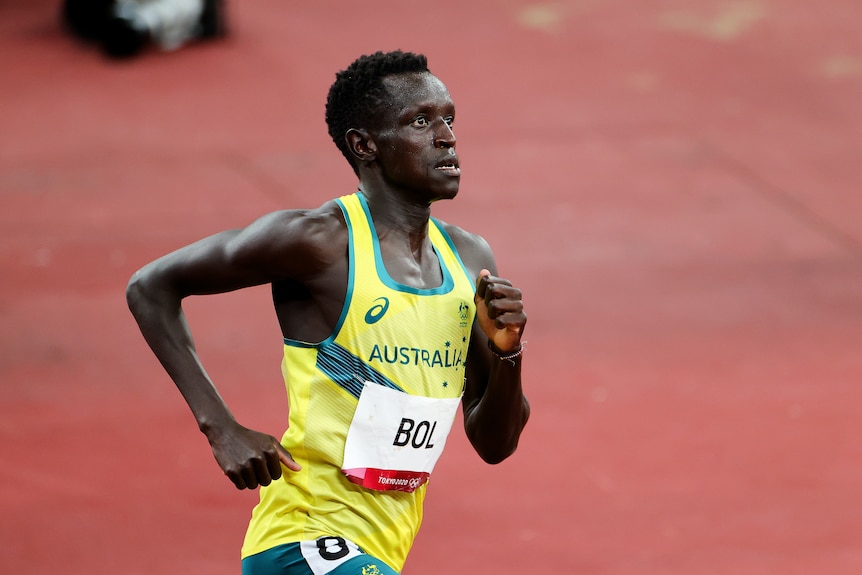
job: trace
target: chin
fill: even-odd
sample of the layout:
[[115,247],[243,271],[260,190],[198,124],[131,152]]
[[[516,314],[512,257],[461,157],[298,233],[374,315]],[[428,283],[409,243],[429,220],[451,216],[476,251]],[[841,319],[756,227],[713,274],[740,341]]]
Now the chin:
[[458,194],[460,189],[460,185],[456,183],[456,185],[447,189],[441,191],[439,195],[438,194],[438,199],[443,200],[450,200],[455,198]]
[[431,200],[431,203],[434,203],[440,201],[452,200],[456,197],[458,192],[456,191],[451,193],[441,194]]

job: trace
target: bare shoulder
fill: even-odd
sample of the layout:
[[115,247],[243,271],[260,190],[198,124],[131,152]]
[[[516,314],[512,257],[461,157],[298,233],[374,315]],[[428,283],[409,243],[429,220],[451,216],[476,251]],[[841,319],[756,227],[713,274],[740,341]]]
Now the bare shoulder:
[[342,211],[333,199],[315,209],[291,209],[272,212],[263,216],[242,230],[234,237],[229,248],[234,258],[253,266],[256,262],[270,266],[276,265],[283,276],[297,278],[312,275],[344,256],[348,242],[347,229]]
[[346,228],[343,214],[335,201],[328,201],[319,207],[311,209],[288,209],[271,212],[259,218],[244,230],[245,234],[252,237],[260,235],[265,236],[268,241],[277,240],[300,241],[304,238],[312,242],[316,235],[323,233],[329,233]]
[[484,268],[496,274],[496,267],[492,250],[488,242],[480,235],[468,231],[458,226],[441,221],[435,220],[451,239],[465,265],[474,277]]

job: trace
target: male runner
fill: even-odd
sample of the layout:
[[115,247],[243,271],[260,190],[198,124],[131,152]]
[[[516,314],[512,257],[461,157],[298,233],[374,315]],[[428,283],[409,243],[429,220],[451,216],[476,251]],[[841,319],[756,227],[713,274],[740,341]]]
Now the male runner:
[[[126,298],[145,338],[185,398],[225,475],[240,489],[261,487],[260,502],[254,509],[242,551],[244,574],[361,575],[393,574],[401,570],[420,524],[427,482],[461,404],[466,433],[478,454],[489,463],[498,463],[514,452],[530,411],[521,386],[522,336],[526,321],[519,290],[497,275],[492,251],[482,238],[429,216],[433,202],[457,196],[461,172],[453,129],[455,107],[444,84],[429,72],[425,56],[397,51],[363,56],[338,73],[327,98],[326,118],[331,136],[359,178],[358,191],[310,209],[280,211],[266,215],[244,229],[226,231],[184,247],[145,266],[130,279]],[[271,284],[275,310],[284,338],[283,372],[289,399],[289,427],[281,441],[237,423],[199,362],[180,302],[188,295],[218,293],[261,284]]]

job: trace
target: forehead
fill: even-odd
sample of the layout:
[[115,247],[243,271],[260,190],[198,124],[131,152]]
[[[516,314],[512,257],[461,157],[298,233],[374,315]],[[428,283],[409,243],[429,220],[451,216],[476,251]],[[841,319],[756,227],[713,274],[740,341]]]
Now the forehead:
[[387,76],[381,80],[387,91],[391,106],[402,109],[428,105],[451,105],[452,101],[448,90],[443,82],[429,72],[420,72]]

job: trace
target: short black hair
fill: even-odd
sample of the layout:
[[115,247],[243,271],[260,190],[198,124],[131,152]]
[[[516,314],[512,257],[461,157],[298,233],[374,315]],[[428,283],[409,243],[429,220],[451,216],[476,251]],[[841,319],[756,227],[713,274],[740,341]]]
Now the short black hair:
[[388,52],[379,51],[372,54],[359,57],[345,69],[336,74],[336,79],[330,88],[327,96],[325,116],[329,134],[336,145],[358,174],[358,168],[345,140],[345,135],[350,128],[356,128],[369,125],[372,121],[375,113],[384,101],[386,93],[382,80],[388,76],[400,74],[429,72],[426,55],[396,50]]

